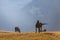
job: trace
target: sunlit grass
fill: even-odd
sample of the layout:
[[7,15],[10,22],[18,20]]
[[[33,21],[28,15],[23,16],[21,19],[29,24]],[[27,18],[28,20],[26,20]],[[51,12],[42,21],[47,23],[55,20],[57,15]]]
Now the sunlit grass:
[[[60,40],[60,36],[59,38],[60,34],[59,32],[55,33],[46,33],[48,32],[36,33],[32,32],[26,33],[22,33],[10,32],[0,32],[0,40]],[[58,35],[58,33],[59,33],[59,34]]]

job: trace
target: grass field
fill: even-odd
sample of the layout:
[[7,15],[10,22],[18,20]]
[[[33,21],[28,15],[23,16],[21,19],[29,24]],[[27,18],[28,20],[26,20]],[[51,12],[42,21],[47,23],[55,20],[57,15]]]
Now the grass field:
[[35,33],[34,32],[22,33],[10,32],[2,32],[1,30],[0,35],[0,40],[60,40],[60,32],[47,32]]

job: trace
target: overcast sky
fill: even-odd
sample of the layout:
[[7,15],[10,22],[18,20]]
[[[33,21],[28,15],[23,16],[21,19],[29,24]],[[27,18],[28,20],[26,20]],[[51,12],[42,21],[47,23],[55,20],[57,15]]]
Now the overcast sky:
[[48,25],[43,26],[43,29],[47,29],[47,31],[60,31],[60,0],[0,0],[0,30],[3,30],[14,31],[14,27],[17,26],[21,29],[22,32],[35,31],[35,24],[38,19],[39,21],[44,23],[48,23]]

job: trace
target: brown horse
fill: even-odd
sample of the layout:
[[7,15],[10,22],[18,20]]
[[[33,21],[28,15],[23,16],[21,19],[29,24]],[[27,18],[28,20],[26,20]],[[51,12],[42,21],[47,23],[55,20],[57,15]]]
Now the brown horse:
[[37,20],[37,22],[35,26],[36,28],[36,33],[38,28],[38,32],[40,32],[40,26],[41,26],[39,22],[39,20]]
[[40,20],[37,20],[37,22],[35,26],[36,28],[36,33],[38,28],[38,32],[42,32],[42,25],[45,25],[47,23],[42,23],[38,21]]

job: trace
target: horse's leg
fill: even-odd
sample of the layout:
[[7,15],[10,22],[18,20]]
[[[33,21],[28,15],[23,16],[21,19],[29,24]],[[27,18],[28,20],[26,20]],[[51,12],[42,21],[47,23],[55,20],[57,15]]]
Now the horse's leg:
[[41,27],[41,33],[42,31],[42,25]]
[[36,31],[37,33],[37,28],[35,29]]
[[20,28],[18,31],[20,32]]
[[40,32],[40,28],[38,28],[38,32]]

